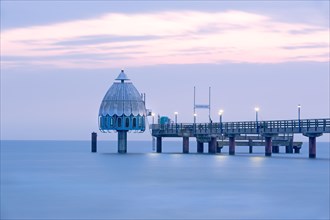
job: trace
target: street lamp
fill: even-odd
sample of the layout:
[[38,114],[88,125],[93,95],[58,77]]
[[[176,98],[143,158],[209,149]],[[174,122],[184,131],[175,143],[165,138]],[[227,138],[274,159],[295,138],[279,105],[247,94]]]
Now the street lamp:
[[197,115],[198,114],[194,113],[194,124],[196,124],[196,119]]
[[221,109],[220,109],[218,113],[219,114],[219,118],[220,130],[222,133],[222,116],[224,111]]
[[177,124],[177,120],[178,112],[174,112],[175,118],[175,124]]
[[300,118],[300,114],[301,106],[299,103],[297,107],[298,109],[298,122],[299,132],[301,132],[301,127]]
[[255,107],[256,117],[256,124],[257,132],[259,132],[258,121],[258,113],[260,109],[258,108],[260,107]]
[[219,119],[220,125],[222,122],[222,116],[224,111],[221,109],[220,109],[218,113],[220,118]]
[[258,108],[260,107],[255,107],[256,117],[256,121],[258,124],[258,113],[260,109]]
[[154,119],[155,113],[152,113],[152,124],[154,124]]

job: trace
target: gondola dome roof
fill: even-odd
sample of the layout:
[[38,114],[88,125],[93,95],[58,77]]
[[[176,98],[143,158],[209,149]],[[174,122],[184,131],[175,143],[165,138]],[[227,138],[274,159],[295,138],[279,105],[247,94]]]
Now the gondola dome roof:
[[112,116],[116,115],[117,116],[123,116],[121,115],[129,116],[133,115],[134,116],[146,116],[146,111],[145,104],[142,98],[142,96],[131,82],[124,82],[129,80],[127,76],[123,69],[116,79],[121,82],[114,82],[112,86],[108,90],[104,97],[100,106],[99,112],[99,116],[105,116],[107,115]]

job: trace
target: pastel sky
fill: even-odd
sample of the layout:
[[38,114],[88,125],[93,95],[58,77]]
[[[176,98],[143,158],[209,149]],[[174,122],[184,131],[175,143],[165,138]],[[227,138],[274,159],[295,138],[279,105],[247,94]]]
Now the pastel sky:
[[[292,119],[297,117],[297,105],[302,104],[302,118],[329,118],[329,1],[172,1],[168,2],[134,1],[1,1],[1,139],[89,139],[89,133],[97,128],[97,117],[99,105],[105,93],[123,67],[139,91],[147,93],[147,107],[158,114],[173,117],[173,111],[179,111],[179,122],[191,122],[193,86],[197,87],[197,102],[207,102],[208,85],[212,87],[212,117],[217,121],[217,111],[221,108],[225,110],[224,121],[254,120],[254,106],[259,106],[261,119],[265,120],[280,119]],[[132,134],[130,139],[151,139],[148,131],[141,135]],[[207,121],[207,112],[201,110],[197,121]],[[100,135],[100,139],[116,139],[116,134]],[[329,141],[329,136],[325,135],[321,139]]]

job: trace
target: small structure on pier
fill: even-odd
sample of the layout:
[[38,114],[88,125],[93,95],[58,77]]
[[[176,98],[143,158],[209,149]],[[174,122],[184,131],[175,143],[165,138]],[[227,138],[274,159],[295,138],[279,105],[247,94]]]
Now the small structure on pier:
[[121,72],[115,80],[119,81],[121,82],[114,82],[105,95],[99,109],[99,128],[101,132],[106,132],[117,131],[118,135],[118,153],[127,153],[127,131],[145,132],[145,122],[147,114],[145,103],[145,95],[140,94],[133,84],[130,82],[126,82],[130,80],[129,79],[122,69]]

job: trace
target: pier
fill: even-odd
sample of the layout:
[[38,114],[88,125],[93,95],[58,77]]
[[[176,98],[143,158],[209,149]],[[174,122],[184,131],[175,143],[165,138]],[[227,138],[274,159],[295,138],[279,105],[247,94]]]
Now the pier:
[[285,153],[299,153],[303,142],[293,142],[294,134],[302,134],[309,139],[309,158],[316,158],[316,138],[326,133],[330,133],[330,118],[325,119],[312,119],[290,120],[255,121],[228,122],[214,123],[176,123],[154,124],[151,125],[152,134],[157,140],[156,152],[162,153],[162,138],[181,137],[183,140],[183,153],[189,153],[189,138],[196,138],[197,144],[197,153],[203,153],[204,149],[204,143],[208,143],[208,153],[212,154],[221,153],[222,146],[229,146],[229,155],[235,155],[235,150],[236,146],[249,146],[249,153],[253,153],[253,146],[265,146],[265,156],[270,156],[274,153],[279,153],[280,146],[285,146]]
[[[221,153],[223,146],[229,146],[229,155],[235,155],[236,146],[248,146],[252,155],[254,147],[264,146],[265,150],[265,156],[270,156],[274,153],[279,153],[282,146],[285,147],[285,153],[299,153],[303,143],[294,141],[294,134],[301,134],[309,138],[309,158],[316,158],[316,138],[326,133],[330,133],[330,118],[316,119],[300,119],[300,112],[301,104],[298,105],[298,120],[283,120],[259,121],[258,116],[259,108],[255,107],[256,121],[223,122],[222,119],[223,110],[219,110],[219,123],[213,123],[211,119],[211,87],[209,87],[209,95],[208,104],[196,104],[196,87],[194,87],[194,95],[193,112],[194,118],[193,123],[177,123],[178,112],[175,112],[175,122],[171,121],[169,117],[165,116],[158,118],[158,123],[154,124],[154,114],[150,109],[146,109],[145,94],[139,92],[130,81],[123,69],[122,69],[115,81],[108,90],[105,95],[100,105],[98,119],[99,130],[104,133],[115,131],[118,136],[118,153],[127,153],[127,134],[129,131],[140,132],[145,132],[147,117],[152,115],[152,123],[149,127],[151,130],[152,136],[156,138],[156,153],[162,153],[162,139],[167,138],[178,137],[182,138],[182,153],[189,154],[189,138],[195,138],[197,142],[197,153],[204,153],[204,144],[208,143],[208,153],[212,154]],[[208,113],[209,123],[196,123],[197,114],[196,109],[208,109]],[[91,152],[97,152],[97,135],[94,131],[92,134]]]

